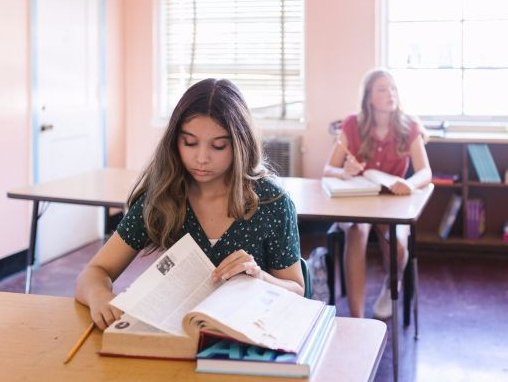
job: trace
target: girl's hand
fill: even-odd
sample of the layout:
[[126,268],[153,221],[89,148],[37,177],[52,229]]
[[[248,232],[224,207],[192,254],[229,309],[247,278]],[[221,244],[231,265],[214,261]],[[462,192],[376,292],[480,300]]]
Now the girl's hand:
[[237,250],[225,258],[213,272],[212,279],[215,282],[219,280],[226,280],[240,273],[245,273],[256,278],[263,279],[263,273],[261,269],[254,260],[253,256],[242,250]]
[[396,182],[390,187],[390,191],[396,195],[407,195],[411,194],[414,189],[414,186],[410,183],[405,180],[401,180]]
[[348,154],[344,163],[343,167],[344,171],[343,171],[342,175],[344,179],[349,179],[359,174],[364,170],[366,164],[365,162],[359,163],[353,155]]
[[122,311],[111,305],[109,303],[115,295],[109,292],[96,297],[90,305],[90,314],[92,319],[98,327],[102,330],[106,329],[111,323],[120,318],[123,313]]

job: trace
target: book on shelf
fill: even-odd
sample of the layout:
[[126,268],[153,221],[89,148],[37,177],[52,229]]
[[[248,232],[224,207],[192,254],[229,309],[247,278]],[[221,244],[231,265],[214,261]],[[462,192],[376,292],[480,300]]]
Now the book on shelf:
[[438,233],[441,238],[444,239],[448,238],[452,227],[456,219],[462,203],[462,197],[454,193],[451,197],[448,203],[443,215],[438,229]]
[[474,167],[480,182],[501,183],[501,178],[498,171],[489,148],[487,144],[467,144],[468,151]]
[[311,375],[319,360],[335,327],[335,317],[336,311],[334,306],[327,306],[307,337],[299,353],[274,350],[239,342],[233,340],[204,333],[201,338],[197,360],[196,371],[207,373],[244,374],[271,376],[298,377],[307,377]]
[[484,204],[483,200],[479,199],[468,199],[466,203],[466,233],[465,237],[468,239],[472,239],[474,240],[479,239],[485,230],[485,211]]
[[327,195],[331,197],[362,196],[369,195],[377,195],[381,192],[383,187],[388,189],[396,182],[401,180],[403,178],[393,175],[374,169],[368,169],[363,172],[362,175],[352,177],[348,179],[340,179],[333,177],[322,177],[322,186]]
[[435,173],[433,173],[432,176],[432,180],[431,180],[433,184],[442,184],[444,185],[453,184],[459,181],[461,179],[460,178],[459,174],[436,173]]
[[110,303],[124,312],[123,316],[104,330],[100,354],[108,355],[158,358],[195,359],[201,331],[206,331],[242,342],[271,349],[299,353],[307,336],[327,306],[323,302],[308,299],[282,288],[241,273],[224,282],[212,282],[212,271],[216,268],[188,233],[164,253],[123,292],[118,294]]

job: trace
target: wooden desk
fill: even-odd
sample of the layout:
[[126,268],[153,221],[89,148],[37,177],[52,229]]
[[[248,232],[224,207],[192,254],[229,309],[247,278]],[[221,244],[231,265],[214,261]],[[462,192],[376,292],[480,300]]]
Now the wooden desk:
[[415,190],[412,194],[405,196],[397,196],[389,194],[382,194],[378,196],[362,196],[329,198],[322,188],[320,179],[290,178],[282,178],[282,184],[288,192],[295,204],[299,219],[336,221],[347,222],[380,223],[389,225],[390,240],[390,285],[392,304],[392,322],[393,326],[392,335],[393,357],[394,380],[398,380],[398,308],[396,230],[397,224],[406,224],[410,226],[411,232],[409,243],[409,261],[408,266],[412,267],[414,278],[414,299],[415,339],[418,335],[418,323],[417,300],[418,295],[417,280],[417,258],[414,250],[416,238],[416,223],[433,191],[433,184],[421,189]]
[[35,258],[35,250],[38,220],[40,216],[39,207],[39,202],[52,202],[106,207],[106,219],[110,208],[124,208],[130,190],[139,172],[122,169],[105,168],[88,173],[73,176],[57,180],[10,190],[6,195],[10,198],[29,200],[33,202],[30,238],[27,254],[27,268],[25,288],[26,293],[30,292],[32,268]]
[[[13,382],[20,381],[121,381],[185,381],[216,382],[303,381],[299,378],[288,378],[210,374],[195,373],[195,361],[172,361],[111,357],[101,357],[97,353],[100,347],[101,333],[97,328],[67,365],[62,364],[66,355],[89,324],[90,320],[88,309],[71,298],[0,292],[0,304],[2,311],[0,318],[0,358],[4,366],[0,368],[0,380]],[[373,381],[386,341],[386,326],[383,322],[369,319],[337,318],[335,331],[324,356],[311,380],[318,382],[336,381],[353,382]]]

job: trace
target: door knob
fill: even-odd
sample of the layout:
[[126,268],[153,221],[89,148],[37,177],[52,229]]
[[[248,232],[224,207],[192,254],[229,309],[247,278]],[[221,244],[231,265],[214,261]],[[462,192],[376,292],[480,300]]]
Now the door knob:
[[43,132],[48,130],[52,130],[53,129],[53,125],[51,124],[42,124],[40,127],[40,131]]

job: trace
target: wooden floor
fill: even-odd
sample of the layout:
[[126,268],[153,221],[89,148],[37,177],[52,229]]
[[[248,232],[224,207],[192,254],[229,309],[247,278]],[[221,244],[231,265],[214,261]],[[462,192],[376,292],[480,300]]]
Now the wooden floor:
[[[418,340],[413,339],[414,327],[399,328],[399,355],[400,363],[399,382],[454,381],[482,381],[489,382],[508,381],[508,253],[495,255],[468,255],[440,253],[420,254],[419,263],[420,295],[419,307],[420,335]],[[34,273],[32,293],[72,296],[76,274],[103,243],[98,241],[36,269]],[[377,295],[384,273],[376,250],[370,250],[368,263],[367,316],[372,314],[372,305]],[[387,345],[374,382],[393,382],[391,332],[389,332]],[[134,276],[153,261],[153,257],[138,258],[115,284],[116,291],[124,288]],[[0,291],[24,292],[24,272],[0,280]],[[313,246],[324,245],[324,237],[315,235],[306,235],[302,240],[302,251],[305,257]],[[346,298],[337,298],[339,316],[349,315]],[[403,309],[400,303],[399,313]]]

